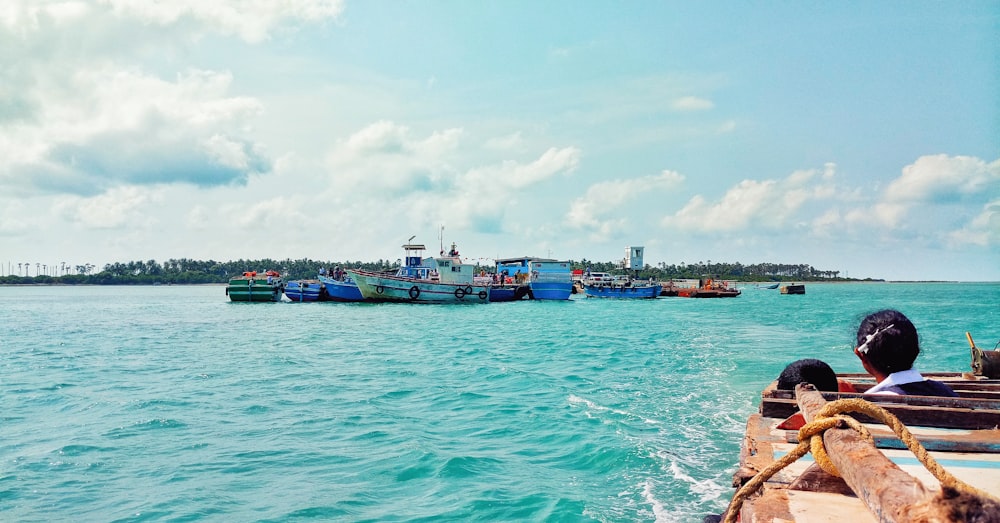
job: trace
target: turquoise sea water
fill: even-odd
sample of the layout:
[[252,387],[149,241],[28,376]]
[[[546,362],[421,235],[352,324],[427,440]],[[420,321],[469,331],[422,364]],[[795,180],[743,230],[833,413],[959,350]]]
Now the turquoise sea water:
[[802,297],[748,287],[740,298],[621,301],[575,298],[568,302],[515,302],[472,306],[309,303],[230,304],[222,286],[104,287],[0,287],[0,520],[22,521],[695,521],[726,506],[747,415],[756,410],[758,393],[792,359],[818,356],[842,372],[864,372],[850,351],[859,317],[878,308],[895,307],[912,317],[925,349],[916,366],[924,370],[967,371],[970,359],[964,332],[971,331],[980,347],[991,349],[1000,337],[1000,284],[886,284],[810,284]]

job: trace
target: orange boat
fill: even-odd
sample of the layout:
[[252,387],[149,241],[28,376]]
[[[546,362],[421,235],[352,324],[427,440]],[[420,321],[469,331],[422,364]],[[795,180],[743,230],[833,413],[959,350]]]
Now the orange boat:
[[741,291],[735,287],[731,287],[724,281],[719,281],[710,277],[699,279],[698,287],[674,287],[671,280],[668,291],[668,285],[664,285],[664,292],[670,294],[663,294],[681,297],[702,298],[712,298],[735,297],[740,295]]

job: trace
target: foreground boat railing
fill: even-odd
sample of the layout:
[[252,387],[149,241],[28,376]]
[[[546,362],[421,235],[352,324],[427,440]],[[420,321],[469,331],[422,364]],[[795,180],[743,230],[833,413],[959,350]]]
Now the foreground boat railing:
[[[795,449],[763,470],[740,488],[726,512],[725,521],[736,521],[744,500],[758,491],[771,476],[810,451],[826,473],[840,477],[879,521],[939,521],[943,522],[1000,521],[1000,499],[958,480],[940,466],[897,418],[884,409],[861,398],[852,398],[828,403],[822,394],[809,385],[798,385],[795,390],[796,402],[807,423],[799,432],[799,444]],[[941,482],[941,489],[936,492],[927,489],[920,481],[906,473],[879,451],[867,429],[857,421],[839,414],[857,412],[888,424],[925,467]]]

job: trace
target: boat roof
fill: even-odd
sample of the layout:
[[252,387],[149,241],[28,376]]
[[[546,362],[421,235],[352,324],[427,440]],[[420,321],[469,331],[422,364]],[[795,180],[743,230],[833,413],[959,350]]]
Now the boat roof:
[[422,244],[405,244],[401,247],[405,250],[408,251],[426,250],[426,247]]
[[543,258],[528,256],[521,257],[498,259],[496,261],[497,264],[505,264],[509,263],[530,261],[547,262],[558,262],[563,260],[559,260],[548,258]]

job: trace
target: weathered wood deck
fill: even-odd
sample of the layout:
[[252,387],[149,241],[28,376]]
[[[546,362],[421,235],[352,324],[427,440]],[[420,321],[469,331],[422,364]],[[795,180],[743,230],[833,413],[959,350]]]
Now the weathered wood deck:
[[[957,479],[1000,498],[1000,380],[987,380],[955,373],[927,375],[934,379],[947,382],[959,394],[960,398],[941,398],[918,396],[894,396],[812,392],[820,402],[846,398],[861,398],[879,405],[898,417],[941,465]],[[873,495],[866,486],[861,497],[842,479],[824,472],[808,454],[771,477],[758,493],[744,503],[740,515],[740,522],[807,522],[848,521],[854,523],[897,520],[883,515],[879,519],[862,500]],[[734,476],[734,486],[738,488],[762,470],[794,449],[798,443],[798,431],[777,428],[783,421],[800,410],[794,391],[775,391],[773,383],[762,395],[760,412],[749,417],[741,452],[739,469]],[[889,428],[863,415],[850,414],[871,430],[879,452],[913,480],[911,490],[940,491],[940,484]],[[875,383],[866,375],[840,375],[862,392]],[[884,471],[872,474],[893,477],[895,467],[887,464]],[[983,521],[1000,521],[999,509],[993,517]],[[895,485],[901,483],[898,476],[891,483]],[[839,428],[838,432],[855,432]]]

